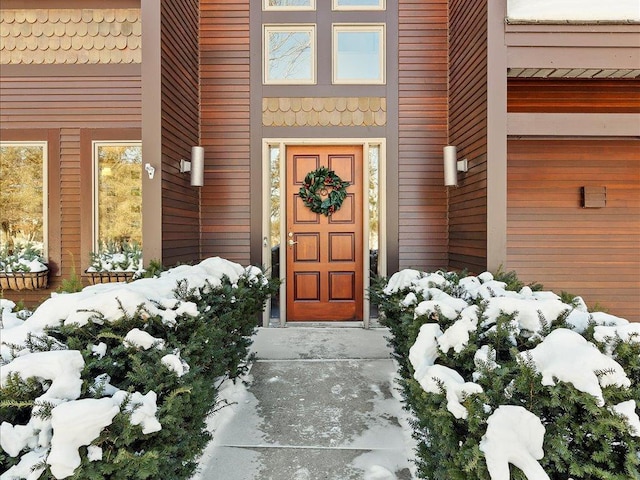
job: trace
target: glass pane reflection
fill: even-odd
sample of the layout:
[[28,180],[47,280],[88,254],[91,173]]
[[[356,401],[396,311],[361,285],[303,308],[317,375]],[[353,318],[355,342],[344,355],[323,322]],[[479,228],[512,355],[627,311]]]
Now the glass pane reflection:
[[[273,146],[269,148],[270,162],[270,231],[269,238],[271,249],[271,272],[272,278],[280,278],[280,239],[281,215],[280,211],[281,201],[280,176],[281,163],[280,148]],[[280,303],[279,292],[271,298],[271,318],[279,318],[279,307]]]
[[311,32],[307,31],[268,31],[268,53],[267,76],[267,81],[313,81],[311,38]]

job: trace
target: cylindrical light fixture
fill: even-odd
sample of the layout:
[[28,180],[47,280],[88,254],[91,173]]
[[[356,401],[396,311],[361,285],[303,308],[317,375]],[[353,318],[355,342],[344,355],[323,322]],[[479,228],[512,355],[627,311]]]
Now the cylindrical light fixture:
[[204,148],[200,146],[193,146],[191,153],[191,186],[203,186],[204,182]]
[[444,170],[444,186],[458,186],[457,171],[457,150],[456,146],[448,145],[443,148]]

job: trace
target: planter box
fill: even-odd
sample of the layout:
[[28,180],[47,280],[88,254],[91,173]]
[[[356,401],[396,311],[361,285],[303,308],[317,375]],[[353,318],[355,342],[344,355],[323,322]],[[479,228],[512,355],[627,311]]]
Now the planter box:
[[4,272],[0,272],[0,288],[3,290],[32,290],[43,289],[48,286],[48,278],[49,270],[38,272],[14,272],[8,273]]
[[94,285],[104,283],[127,282],[132,281],[135,272],[127,271],[107,271],[103,272],[85,272],[89,279],[89,284]]

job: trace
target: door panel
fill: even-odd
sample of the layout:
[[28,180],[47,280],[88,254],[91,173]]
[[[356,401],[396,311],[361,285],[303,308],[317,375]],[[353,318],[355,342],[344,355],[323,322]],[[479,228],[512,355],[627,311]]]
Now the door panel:
[[[284,243],[287,250],[287,272],[286,276],[287,304],[287,321],[363,320],[363,187],[362,183],[363,163],[362,146],[288,146],[287,151],[287,236]],[[329,216],[314,213],[304,205],[298,194],[306,174],[323,166],[333,170],[339,177],[351,184],[347,189],[347,195],[340,209]]]

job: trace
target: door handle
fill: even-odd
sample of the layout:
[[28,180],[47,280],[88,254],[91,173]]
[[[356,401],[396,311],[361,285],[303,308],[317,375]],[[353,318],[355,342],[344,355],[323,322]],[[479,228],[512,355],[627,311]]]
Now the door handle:
[[298,243],[298,242],[291,239],[288,240],[288,245],[291,246],[292,246]]

